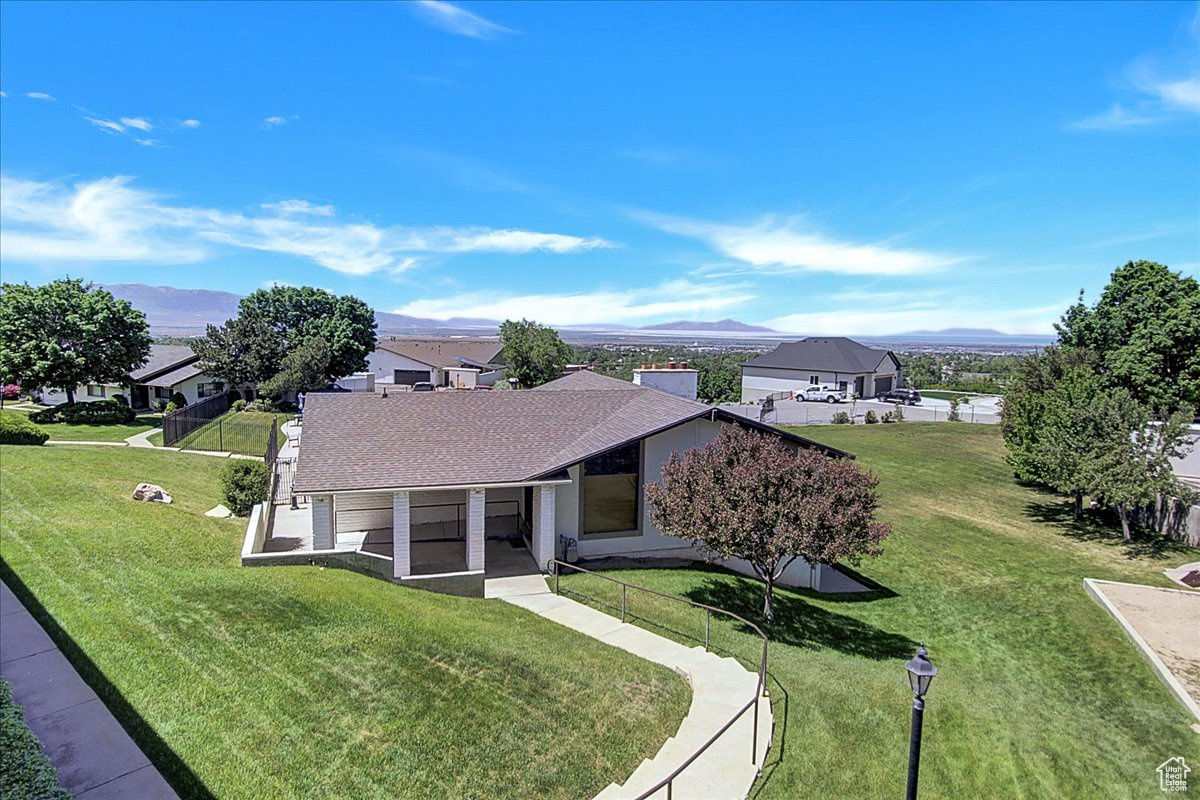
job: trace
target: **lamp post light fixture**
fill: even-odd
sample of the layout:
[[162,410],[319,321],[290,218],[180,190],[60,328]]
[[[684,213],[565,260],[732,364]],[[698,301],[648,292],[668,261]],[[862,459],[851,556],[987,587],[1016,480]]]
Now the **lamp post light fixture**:
[[916,800],[924,705],[924,697],[938,669],[929,661],[924,645],[920,643],[915,657],[905,663],[914,697],[912,711],[912,719],[906,800]]

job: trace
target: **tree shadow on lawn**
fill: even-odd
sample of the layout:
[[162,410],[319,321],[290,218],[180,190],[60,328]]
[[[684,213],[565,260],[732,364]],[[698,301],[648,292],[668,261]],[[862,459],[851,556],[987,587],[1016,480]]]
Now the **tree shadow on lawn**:
[[0,576],[34,618],[39,623],[89,687],[93,690],[130,736],[182,798],[198,800],[217,800],[202,781],[144,719],[38,600],[5,562],[0,559]]
[[1138,525],[1132,526],[1134,539],[1128,542],[1124,541],[1119,525],[1102,512],[1086,509],[1081,520],[1074,520],[1072,503],[1043,491],[1042,495],[1056,498],[1042,502],[1035,501],[1026,504],[1025,510],[1026,516],[1041,524],[1054,528],[1058,534],[1083,542],[1096,543],[1121,549],[1128,560],[1143,559],[1166,560],[1178,556],[1192,556],[1195,551],[1183,542],[1169,538]]
[[[763,600],[763,584],[743,578],[734,581],[711,578],[685,593],[693,601],[727,610],[759,624],[772,642],[803,648],[828,648],[844,654],[880,660],[910,658],[916,643],[908,637],[883,631],[854,618],[829,611],[804,601],[804,594],[825,600],[836,597],[806,590],[776,589],[774,597],[774,619],[770,624],[760,623]],[[751,630],[739,625],[746,633]],[[856,593],[855,598],[867,593]]]

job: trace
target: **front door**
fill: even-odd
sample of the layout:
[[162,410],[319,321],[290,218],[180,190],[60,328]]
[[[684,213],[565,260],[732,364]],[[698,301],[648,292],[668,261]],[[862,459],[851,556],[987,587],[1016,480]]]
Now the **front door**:
[[865,376],[859,376],[855,378],[855,384],[854,392],[860,398],[865,396],[864,392],[865,388]]

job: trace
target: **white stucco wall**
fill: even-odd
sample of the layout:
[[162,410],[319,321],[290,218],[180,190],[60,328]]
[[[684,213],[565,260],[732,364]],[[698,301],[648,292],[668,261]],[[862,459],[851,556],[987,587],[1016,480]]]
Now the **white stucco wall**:
[[[87,391],[87,385],[80,385],[74,389],[75,402],[89,402],[100,401],[112,398],[114,394],[122,394],[129,398],[129,388],[115,384],[93,384],[104,387],[104,396],[88,396]],[[46,405],[54,406],[68,402],[67,393],[52,389],[42,389],[42,402]]]
[[697,399],[698,377],[698,371],[693,369],[633,369],[633,383],[662,391],[677,396],[693,400]]
[[794,392],[812,385],[811,376],[818,376],[818,384],[837,386],[844,381],[848,391],[855,391],[856,378],[863,377],[863,397],[873,397],[875,393],[875,378],[893,377],[893,387],[899,386],[899,370],[895,368],[889,359],[884,364],[885,368],[873,373],[845,373],[815,370],[799,370],[759,367],[742,367],[742,402],[755,402],[771,394],[779,392]]
[[368,358],[367,371],[372,372],[377,383],[392,383],[395,369],[408,370],[422,370],[431,374],[430,380],[436,384],[439,378],[438,371],[418,361],[381,349],[376,349]]

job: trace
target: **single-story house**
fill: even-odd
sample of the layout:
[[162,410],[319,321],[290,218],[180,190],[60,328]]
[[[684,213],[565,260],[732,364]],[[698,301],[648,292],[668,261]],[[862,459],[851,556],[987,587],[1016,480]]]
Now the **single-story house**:
[[497,337],[445,337],[415,338],[391,336],[379,338],[375,351],[368,357],[368,371],[374,373],[376,384],[412,385],[419,382],[429,382],[436,386],[452,386],[466,388],[476,385],[492,385],[504,368],[502,347]]
[[[529,391],[308,395],[293,482],[294,494],[308,496],[308,506],[297,512],[278,506],[271,516],[277,529],[260,533],[244,554],[244,563],[306,563],[319,560],[434,589],[449,580],[453,591],[472,594],[482,591],[484,573],[500,563],[523,558],[526,569],[542,569],[569,546],[583,559],[615,556],[704,558],[690,543],[664,534],[654,524],[643,493],[644,484],[661,479],[661,468],[673,451],[685,451],[713,440],[726,425],[747,426],[777,435],[789,448],[816,448],[842,458],[849,454],[701,403],[582,370]],[[797,560],[784,578],[786,583],[805,586],[840,583],[838,591],[853,591],[856,584],[828,568],[811,568]],[[730,563],[729,567],[748,572],[748,564]]]
[[782,343],[770,352],[742,364],[742,402],[756,402],[773,394],[799,391],[811,385],[835,386],[856,394],[861,398],[869,398],[900,386],[902,378],[900,361],[892,351],[871,348],[845,337],[809,337],[799,341]]
[[[144,364],[131,372],[127,384],[87,384],[74,388],[76,402],[88,402],[109,399],[118,394],[124,395],[134,408],[154,409],[166,404],[174,393],[182,394],[189,404],[230,389],[222,382],[204,374],[197,365],[199,359],[189,346],[151,345],[149,356]],[[42,402],[48,405],[58,405],[68,401],[65,391],[47,389],[42,392]],[[253,389],[242,388],[242,395],[253,398]]]

